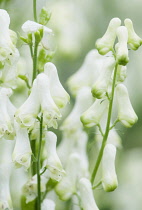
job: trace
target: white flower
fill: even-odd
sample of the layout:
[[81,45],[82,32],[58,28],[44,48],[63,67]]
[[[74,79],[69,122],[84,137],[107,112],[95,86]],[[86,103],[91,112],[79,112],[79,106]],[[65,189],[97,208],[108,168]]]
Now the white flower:
[[101,73],[99,77],[95,83],[92,88],[92,93],[94,97],[99,98],[99,99],[104,97],[108,89],[109,84],[111,80],[112,71],[113,71],[115,64],[115,59],[112,57],[108,57],[104,63],[103,67],[103,71]]
[[27,169],[30,167],[31,161],[31,156],[32,152],[31,150],[30,141],[28,136],[28,132],[26,128],[22,128],[18,125],[19,124],[15,122],[16,137],[16,141],[14,149],[12,156],[13,162],[14,162],[16,167],[18,168],[24,166],[26,170]]
[[108,104],[108,100],[101,101],[103,100],[100,99],[96,99],[96,100],[90,108],[82,114],[80,120],[81,118],[81,120],[84,125],[84,126],[89,127],[91,127],[99,124],[102,117],[107,108]]
[[79,189],[81,201],[81,205],[83,209],[84,210],[99,210],[96,204],[93,193],[92,188],[92,186],[89,180],[85,178],[81,178],[79,182]]
[[110,51],[114,50],[113,49],[113,47],[116,37],[116,32],[117,28],[121,25],[121,20],[118,18],[113,18],[110,22],[108,26],[107,30],[103,37],[97,40],[96,44],[96,48],[97,48],[100,54],[104,55]]
[[68,117],[66,118],[61,127],[62,130],[70,135],[71,135],[77,131],[78,129],[82,129],[82,123],[80,121],[80,117],[83,112],[92,104],[93,100],[91,92],[91,89],[88,87],[82,87],[84,88],[80,89],[77,95],[76,100],[74,107]]
[[47,199],[44,199],[41,205],[41,210],[55,210],[55,204],[53,200],[49,199],[45,198]]
[[115,170],[115,162],[116,150],[115,146],[111,144],[107,144],[105,147],[103,155],[102,164],[102,183],[104,190],[108,192],[113,191],[117,188],[118,184],[117,177]]
[[130,46],[132,50],[136,50],[140,47],[142,43],[142,39],[136,34],[134,30],[132,21],[129,19],[125,19],[125,20],[124,22],[126,27],[128,31],[128,43]]
[[61,108],[65,107],[68,102],[69,102],[70,98],[68,94],[65,90],[60,82],[58,75],[58,73],[56,67],[53,63],[49,62],[45,64],[44,69],[44,73],[48,76],[49,80],[49,83],[51,95],[54,101],[59,108]]
[[52,132],[50,131],[45,133],[45,145],[46,149],[47,157],[44,163],[47,169],[49,169],[50,173],[50,177],[55,180],[58,181],[60,181],[65,174],[65,171],[64,171],[60,160],[57,154],[56,150],[57,136]]
[[49,83],[50,85],[49,79],[47,75],[43,73],[42,73],[37,76],[38,94],[39,99],[41,106],[41,111],[43,114],[43,124],[48,126],[49,127],[54,127],[56,129],[58,125],[57,124],[57,120],[61,118],[61,114],[52,97],[50,92],[50,88]]
[[13,139],[15,131],[14,133],[14,130],[13,126],[14,120],[14,114],[16,109],[10,101],[9,98],[11,96],[12,92],[13,91],[9,88],[0,88],[0,114],[1,112],[0,117],[0,137],[4,136],[4,137],[9,139]]
[[15,116],[16,116],[16,120],[18,123],[27,127],[29,127],[33,126],[37,117],[39,113],[40,108],[40,104],[38,95],[37,90],[38,92],[37,79],[35,79],[33,83],[33,86],[31,92],[29,96],[22,106],[17,110]]
[[136,122],[137,122],[138,118],[134,110],[133,109],[133,108],[130,101],[127,89],[123,84],[119,84],[118,86],[117,84],[116,91],[117,100],[118,108],[118,118],[124,126],[129,127],[133,126]]
[[57,194],[61,200],[66,200],[70,199],[72,195],[76,192],[76,184],[78,180],[81,176],[80,166],[81,158],[78,153],[74,153],[69,156],[69,159],[67,163],[66,170],[66,174],[58,184],[56,185],[55,190]]
[[10,38],[11,34],[9,29],[10,19],[10,18],[6,10],[0,9],[0,61],[2,65],[6,65],[4,64],[10,65],[14,63],[17,56],[18,55],[19,57],[19,53],[18,51],[12,42],[11,37]]
[[119,65],[123,65],[124,66],[129,62],[128,51],[127,43],[128,41],[128,32],[126,27],[125,26],[122,26],[118,27],[117,31],[118,43],[116,49],[116,60]]
[[82,87],[87,86],[92,87],[92,85],[96,80],[98,76],[100,73],[103,63],[105,59],[105,57],[100,55],[97,50],[94,49],[89,52],[88,53],[85,58],[85,59],[82,65],[77,72],[76,72],[69,78],[67,82],[70,90],[73,95],[76,96],[77,93]]

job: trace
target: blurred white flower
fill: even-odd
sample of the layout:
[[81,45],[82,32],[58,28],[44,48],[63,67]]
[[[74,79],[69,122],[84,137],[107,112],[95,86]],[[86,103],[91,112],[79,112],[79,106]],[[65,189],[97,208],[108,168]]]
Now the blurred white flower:
[[92,186],[89,180],[85,178],[81,178],[78,185],[79,191],[80,192],[81,206],[83,209],[84,210],[99,210],[96,204],[93,193],[92,188]]
[[94,97],[99,98],[99,99],[104,97],[108,89],[109,84],[111,80],[111,76],[115,65],[115,61],[114,57],[108,57],[104,63],[103,68],[103,70],[97,80],[94,84],[92,88],[92,93]]
[[118,42],[116,46],[116,60],[119,65],[123,65],[124,66],[129,62],[128,51],[127,43],[128,41],[128,32],[126,27],[124,26],[120,26],[119,28],[118,26],[117,32]]
[[128,31],[128,43],[130,46],[132,50],[136,50],[140,47],[142,43],[142,39],[136,34],[134,30],[132,21],[129,19],[125,19],[125,20],[124,22],[126,27]]
[[44,73],[48,76],[49,80],[49,83],[51,95],[54,101],[59,108],[64,108],[69,101],[70,99],[70,97],[63,87],[59,79],[58,74],[56,67],[53,63],[49,62],[45,64],[44,69]]
[[48,130],[45,134],[45,144],[47,156],[46,160],[44,162],[44,166],[50,171],[50,175],[51,179],[53,179],[57,181],[60,181],[65,174],[65,172],[63,168],[60,160],[57,154],[56,149],[57,137],[53,132],[49,131]]
[[113,49],[113,47],[116,37],[116,32],[117,28],[121,25],[121,20],[118,18],[113,18],[110,22],[108,26],[107,30],[103,36],[102,38],[98,39],[96,43],[96,47],[98,50],[100,54],[104,55],[110,51],[114,50]]
[[118,120],[120,120],[123,125],[127,127],[131,127],[132,126],[137,122],[138,118],[131,104],[128,93],[127,88],[122,84],[118,84],[120,85],[117,85],[116,89],[116,93],[118,109]]
[[115,146],[111,144],[107,144],[105,147],[102,160],[102,183],[103,187],[106,192],[114,191],[117,187],[118,185],[117,176],[115,170],[115,162],[116,150]]
[[18,123],[15,122],[16,137],[16,141],[14,149],[12,156],[13,162],[14,162],[16,167],[18,168],[24,166],[26,170],[27,169],[30,167],[31,161],[31,156],[32,152],[31,150],[30,141],[28,136],[28,132],[26,128],[24,128],[20,127]]
[[55,210],[55,204],[53,200],[49,199],[45,198],[47,199],[44,199],[41,205],[41,210]]

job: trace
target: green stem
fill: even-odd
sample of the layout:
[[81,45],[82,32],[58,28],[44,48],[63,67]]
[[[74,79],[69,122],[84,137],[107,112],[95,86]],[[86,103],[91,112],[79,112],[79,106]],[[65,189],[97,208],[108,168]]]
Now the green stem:
[[102,181],[98,182],[94,187],[93,185],[92,189],[95,189],[102,184]]
[[43,116],[41,116],[40,125],[40,132],[39,145],[38,149],[37,164],[37,190],[38,194],[37,201],[37,210],[41,210],[41,198],[40,183],[40,159],[41,151],[42,139],[42,135],[43,127],[42,129],[43,123]]
[[37,58],[38,48],[38,44],[35,40],[35,44],[33,58],[33,72],[32,83],[36,77],[37,73]]
[[37,22],[37,17],[36,4],[36,0],[33,0],[33,11],[34,17],[34,21]]
[[112,88],[111,96],[109,102],[109,107],[107,121],[105,132],[102,143],[101,148],[99,152],[99,154],[94,168],[91,178],[92,185],[93,183],[95,178],[99,167],[100,163],[102,159],[103,153],[107,140],[110,129],[110,124],[112,112],[112,108],[114,96],[115,85],[116,79],[117,68],[118,64],[116,62],[114,73],[113,79]]
[[[31,140],[31,144],[32,152],[35,158],[36,150],[36,140]],[[34,160],[32,163],[32,175],[34,176],[36,173],[36,163]]]

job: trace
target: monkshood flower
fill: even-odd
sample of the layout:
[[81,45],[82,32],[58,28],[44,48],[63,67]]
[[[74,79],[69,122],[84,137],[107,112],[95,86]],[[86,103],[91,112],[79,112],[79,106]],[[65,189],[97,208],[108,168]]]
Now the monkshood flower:
[[10,18],[9,15],[6,10],[0,9],[0,60],[1,66],[2,68],[5,64],[8,65],[12,65],[16,58],[19,57],[19,53],[14,44],[13,45],[13,40],[11,38],[11,33],[9,29],[10,22]]
[[53,179],[57,181],[60,181],[65,174],[65,172],[63,168],[60,160],[57,154],[56,149],[57,137],[53,132],[49,131],[48,133],[48,130],[45,134],[45,144],[47,156],[46,160],[44,162],[44,166],[50,171],[50,175],[51,179]]
[[124,22],[126,27],[128,31],[128,43],[130,46],[132,50],[137,50],[142,44],[142,39],[136,34],[134,30],[132,21],[129,19],[125,19],[125,20]]
[[109,84],[111,80],[111,76],[115,65],[115,59],[112,57],[108,57],[104,63],[103,67],[103,71],[101,73],[99,77],[95,83],[92,88],[92,95],[97,98],[99,98],[99,99],[104,97],[107,91]]
[[47,27],[33,21],[27,20],[29,21],[27,21],[22,25],[22,29],[26,34],[27,32],[27,36],[29,34],[33,34],[41,30],[43,30],[43,37],[41,37],[41,42],[42,46],[46,49],[49,49],[48,38],[48,36],[52,34],[52,29],[50,29]]
[[45,198],[47,199],[44,199],[41,205],[41,210],[55,210],[55,202],[53,200],[49,199]]
[[[23,190],[23,194],[26,198],[26,203],[28,203],[34,200],[37,196],[38,195],[37,190],[37,175],[34,175],[31,179],[27,181],[23,187],[22,192]],[[47,173],[48,175],[48,171],[44,171],[46,172],[40,176],[41,182],[40,186],[40,190],[41,192],[45,192],[46,191],[46,187],[47,181],[50,179],[46,176],[48,176]]]
[[10,101],[9,98],[11,96],[12,92],[13,91],[9,88],[2,88],[4,87],[0,88],[0,114],[1,112],[0,117],[0,137],[4,136],[4,137],[9,139],[9,140],[14,138],[14,134],[15,134],[13,126],[14,126],[14,116],[16,109]]
[[5,210],[6,209],[10,210],[14,209],[12,207],[12,203],[10,193],[10,188],[9,184],[10,182],[11,168],[11,164],[5,164],[1,163],[0,166],[0,208],[1,210]]
[[66,118],[61,127],[61,130],[68,133],[70,135],[71,135],[77,131],[78,129],[82,129],[82,123],[80,121],[80,117],[83,112],[92,104],[93,100],[91,92],[91,89],[88,87],[82,87],[84,88],[80,89],[77,95],[75,104],[73,109],[67,118]]
[[130,101],[127,89],[123,84],[118,84],[120,85],[117,85],[116,89],[116,93],[118,109],[118,120],[121,121],[122,124],[127,127],[131,127],[132,126],[137,122],[138,118],[134,110],[133,109],[133,108]]
[[115,146],[111,144],[107,144],[105,147],[103,155],[102,164],[102,183],[103,187],[106,192],[114,191],[117,187],[118,185],[117,176],[115,170],[115,162],[116,150]]
[[123,65],[124,66],[129,62],[128,51],[127,43],[128,41],[128,32],[126,27],[125,26],[122,26],[118,27],[117,31],[118,43],[116,47],[116,60],[119,65]]
[[18,168],[24,166],[26,170],[27,169],[30,167],[31,161],[31,155],[32,153],[27,129],[25,128],[20,127],[18,123],[15,122],[16,137],[16,141],[14,149],[12,156],[13,162],[14,162],[16,167]]
[[96,100],[90,108],[82,114],[80,119],[84,126],[88,127],[92,127],[96,125],[100,124],[100,121],[108,106],[108,100],[101,101],[103,100],[99,99],[96,99]]
[[51,95],[56,105],[60,108],[64,108],[69,101],[70,99],[70,97],[63,87],[59,79],[58,74],[56,67],[53,63],[49,62],[45,64],[44,69],[44,73],[48,76],[49,80],[49,83]]
[[78,185],[79,190],[80,194],[81,202],[81,206],[83,209],[84,210],[99,210],[96,204],[93,193],[92,188],[92,186],[90,182],[87,178],[81,178]]
[[69,161],[68,159],[67,165],[65,171],[66,169],[66,174],[58,184],[56,185],[55,190],[57,194],[61,200],[67,200],[71,198],[74,193],[76,193],[76,184],[79,178],[81,178],[81,173],[80,168],[81,158],[78,153],[74,153],[69,156]]
[[103,37],[97,40],[96,44],[96,48],[97,48],[100,54],[104,55],[108,53],[108,52],[113,50],[113,46],[116,38],[116,32],[117,28],[121,25],[121,20],[118,18],[113,18],[110,22],[108,26],[107,30]]
[[33,126],[38,115],[40,110],[40,104],[38,95],[37,90],[38,92],[37,79],[35,79],[33,83],[33,84],[30,95],[29,96],[22,106],[17,110],[15,114],[16,120],[22,127],[22,125],[28,127],[29,127]]
[[78,91],[83,87],[85,86],[92,87],[93,83],[95,82],[98,77],[98,76],[100,73],[103,63],[105,59],[105,57],[100,55],[96,49],[94,49],[87,53],[84,61],[82,65],[77,72],[76,72],[68,79],[67,83],[69,87],[71,93],[75,96],[76,96]]
[[62,116],[51,95],[50,89],[50,85],[49,79],[47,75],[43,73],[42,73],[37,76],[38,95],[41,107],[41,111],[43,114],[43,125],[47,125],[49,127],[54,127],[56,129],[58,127],[57,122],[58,119],[61,119],[61,115]]

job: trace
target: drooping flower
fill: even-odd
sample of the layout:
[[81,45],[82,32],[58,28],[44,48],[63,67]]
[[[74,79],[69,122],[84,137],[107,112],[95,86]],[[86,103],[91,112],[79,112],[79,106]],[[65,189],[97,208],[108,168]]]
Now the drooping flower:
[[70,98],[68,94],[63,87],[59,79],[58,74],[56,67],[53,63],[49,62],[45,64],[44,69],[44,73],[48,76],[49,80],[49,83],[51,95],[54,101],[59,108],[64,108],[68,102],[69,102]]
[[16,137],[16,141],[14,149],[12,156],[13,162],[14,162],[16,167],[18,168],[24,166],[26,170],[27,169],[30,167],[31,161],[31,156],[32,152],[31,150],[30,141],[28,136],[28,132],[26,128],[24,128],[20,127],[18,123],[15,122]]
[[107,144],[105,147],[103,155],[102,164],[102,183],[104,190],[108,192],[113,191],[117,188],[118,184],[117,177],[115,170],[115,162],[116,150],[115,146],[111,144]]
[[116,91],[117,100],[118,110],[118,116],[119,122],[120,120],[122,124],[127,127],[131,127],[132,126],[137,122],[138,118],[131,104],[128,93],[127,89],[123,84],[119,84],[118,86],[117,84]]
[[66,118],[61,127],[62,130],[70,135],[71,135],[77,131],[77,130],[82,129],[82,125],[80,121],[80,117],[83,112],[92,104],[93,100],[91,93],[91,89],[88,87],[83,87],[78,93],[77,95],[75,104],[73,109],[67,118]]
[[82,122],[84,126],[89,127],[91,127],[99,124],[102,117],[108,106],[108,100],[101,101],[103,100],[100,99],[96,99],[96,100],[91,107],[82,114],[80,119],[81,119]]
[[116,60],[119,65],[123,65],[124,66],[129,62],[128,51],[127,43],[128,41],[128,32],[126,27],[124,26],[120,26],[120,28],[119,26],[117,30],[118,44],[116,46]]
[[99,77],[95,83],[92,88],[92,92],[93,96],[99,99],[104,97],[107,91],[109,84],[111,80],[111,76],[115,65],[115,59],[112,57],[108,57],[104,63],[103,67],[103,71],[101,73]]
[[103,37],[97,40],[96,44],[96,48],[97,48],[100,54],[104,55],[110,51],[114,50],[113,49],[113,47],[116,37],[116,32],[117,28],[121,25],[121,20],[118,18],[113,18],[110,22],[108,26],[107,30]]
[[44,163],[45,167],[50,171],[50,177],[53,179],[57,181],[60,181],[65,174],[65,172],[63,168],[60,160],[57,154],[56,149],[57,137],[53,132],[49,131],[45,133],[45,145],[46,149],[47,157]]
[[87,178],[81,178],[79,182],[78,188],[79,188],[81,203],[82,208],[85,210],[99,210],[96,204],[93,193],[92,188],[92,186],[90,182]]
[[129,19],[125,19],[125,20],[124,22],[126,27],[128,31],[128,43],[130,46],[132,50],[137,50],[142,44],[142,39],[138,36],[134,30],[132,21]]

